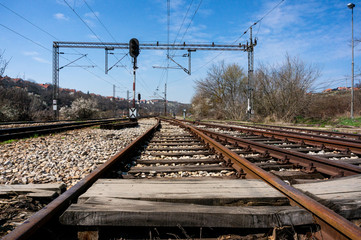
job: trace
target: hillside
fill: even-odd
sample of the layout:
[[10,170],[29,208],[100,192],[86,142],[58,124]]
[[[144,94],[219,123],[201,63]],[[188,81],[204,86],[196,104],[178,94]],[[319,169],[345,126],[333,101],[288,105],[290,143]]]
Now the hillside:
[[[6,77],[0,77],[0,121],[15,121],[38,120],[43,121],[53,119],[52,100],[53,88],[51,84],[41,84],[17,78]],[[92,103],[92,107],[95,113],[90,117],[101,118],[125,115],[128,111],[127,109],[130,102],[123,98],[117,98],[107,97],[92,93],[84,93],[74,89],[60,88],[58,104],[60,109],[67,109],[71,108],[74,101],[81,99],[85,99],[88,103]],[[164,100],[156,99],[140,100],[140,115],[157,114],[164,114]],[[189,109],[191,105],[168,101],[168,108],[167,112],[171,114],[175,113],[180,115],[184,109]],[[64,113],[60,118],[69,118]],[[87,116],[82,117],[87,118]]]

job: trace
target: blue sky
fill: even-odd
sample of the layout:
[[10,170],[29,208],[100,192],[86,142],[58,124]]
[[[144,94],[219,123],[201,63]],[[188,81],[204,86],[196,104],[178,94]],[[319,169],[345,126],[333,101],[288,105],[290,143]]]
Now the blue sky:
[[[104,42],[128,42],[132,38],[136,38],[142,43],[167,42],[167,0],[65,0],[0,0],[0,49],[5,51],[5,58],[12,59],[5,74],[14,77],[20,77],[40,83],[52,83],[52,41],[65,41],[100,42],[94,33]],[[258,39],[258,44],[255,49],[255,68],[261,64],[277,65],[283,61],[287,53],[319,68],[322,75],[313,86],[315,91],[342,86],[350,86],[351,64],[351,10],[347,8],[348,1],[332,0],[328,1],[310,0],[299,1],[285,0],[259,23],[254,28],[253,33]],[[171,7],[170,16],[170,42],[173,43],[178,32],[177,42],[196,43],[232,43],[241,36],[246,29],[277,5],[281,1],[253,0],[170,0]],[[143,99],[158,98],[163,95],[165,81],[168,83],[167,95],[169,100],[189,103],[194,93],[194,81],[205,77],[208,69],[213,64],[223,60],[227,63],[237,63],[247,71],[247,54],[243,52],[198,51],[192,54],[192,75],[188,76],[183,70],[169,70],[167,80],[165,70],[152,68],[155,66],[166,66],[166,51],[154,50],[142,50],[138,58],[137,83],[137,92],[141,93]],[[77,65],[86,66],[97,65],[93,68],[66,67],[60,70],[60,86],[108,96],[113,95],[113,84],[116,84],[116,96],[126,97],[126,90],[132,90],[131,60],[126,56],[120,63],[126,67],[114,67],[108,75],[104,75],[104,50],[75,49],[60,49],[65,53],[64,57],[71,61],[79,57],[78,53],[87,54],[87,58],[76,61]],[[355,38],[361,38],[360,16],[361,6],[360,1],[355,1],[354,18]],[[360,47],[355,45],[355,74],[360,73],[361,66]],[[109,65],[113,64],[127,52],[123,50],[116,50],[115,56],[109,56]],[[175,57],[176,61],[187,67],[187,58]],[[249,39],[247,33],[236,43],[244,43]],[[61,57],[60,67],[70,62]],[[91,30],[80,20],[71,8],[87,23]],[[178,51],[175,55],[183,55],[186,51]],[[14,31],[24,36],[18,36]],[[357,77],[355,83],[360,82]]]

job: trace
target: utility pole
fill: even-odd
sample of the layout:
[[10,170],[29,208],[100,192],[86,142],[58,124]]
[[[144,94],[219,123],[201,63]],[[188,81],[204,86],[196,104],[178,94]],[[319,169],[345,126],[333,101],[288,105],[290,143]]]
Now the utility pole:
[[164,115],[167,116],[167,83],[165,83],[165,88],[164,97],[165,101],[164,106]]
[[54,120],[59,120],[58,104],[59,90],[59,47],[54,42],[53,47],[53,71],[52,75],[53,79],[53,106],[54,116]]
[[128,114],[128,118],[129,116],[129,95],[130,93],[128,89],[127,91],[127,102]]
[[253,41],[252,32],[252,25],[250,28],[250,41],[249,46],[247,42],[248,62],[248,90],[247,109],[247,116],[248,120],[251,120],[253,113],[254,115],[253,104],[253,82],[254,62],[254,46],[258,43],[255,41]]
[[352,71],[351,88],[351,108],[350,112],[351,118],[352,120],[354,117],[354,38],[353,21],[353,9],[355,6],[355,4],[351,3],[347,4],[348,8],[352,10]]
[[113,115],[115,118],[116,109],[115,94],[115,84],[113,84]]
[[164,106],[165,104],[164,108],[165,110],[164,115],[167,116],[167,86],[169,65],[170,61],[169,57],[169,48],[170,30],[170,0],[167,0],[167,61],[166,78],[165,85],[164,96],[165,94],[164,101],[165,99]]

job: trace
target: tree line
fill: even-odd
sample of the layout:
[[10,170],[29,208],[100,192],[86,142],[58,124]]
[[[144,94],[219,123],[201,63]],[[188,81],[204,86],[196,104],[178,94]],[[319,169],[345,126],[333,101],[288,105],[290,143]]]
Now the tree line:
[[[311,87],[320,76],[320,71],[316,66],[307,64],[298,58],[286,55],[282,63],[277,65],[268,65],[262,64],[255,71],[253,77],[253,88],[251,89],[254,101],[254,113],[251,120],[258,121],[281,121],[290,122],[295,121],[300,118],[309,118],[322,119],[335,117],[348,114],[350,107],[349,92],[341,92],[329,94],[311,92]],[[247,98],[249,89],[248,84],[247,72],[237,64],[231,64],[227,65],[223,62],[214,65],[209,69],[205,78],[196,81],[196,92],[192,99],[192,112],[196,118],[200,119],[205,118],[243,120],[247,120]],[[355,94],[356,103],[355,114],[361,111],[360,105],[361,101],[359,90]]]

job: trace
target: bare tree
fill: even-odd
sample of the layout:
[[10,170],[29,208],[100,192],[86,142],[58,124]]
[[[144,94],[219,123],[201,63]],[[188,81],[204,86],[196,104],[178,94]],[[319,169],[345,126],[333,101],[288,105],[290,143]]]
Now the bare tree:
[[196,80],[196,94],[192,100],[192,106],[195,113],[199,113],[202,117],[206,115],[210,117],[236,119],[241,118],[245,111],[246,91],[246,77],[243,70],[237,64],[233,64],[226,66],[222,61],[220,64],[212,66],[208,73],[206,79]]
[[0,52],[0,77],[4,75],[2,74],[4,74],[7,67],[10,61],[11,60],[6,60],[4,57],[5,50],[1,52],[1,49]]
[[320,75],[318,68],[306,64],[297,57],[292,58],[287,54],[285,61],[279,66],[266,66],[262,65],[256,72],[255,104],[256,114],[261,118],[269,117],[274,120],[280,120],[289,121],[299,114],[303,113],[308,106],[309,100],[307,93],[310,89],[312,84]]

